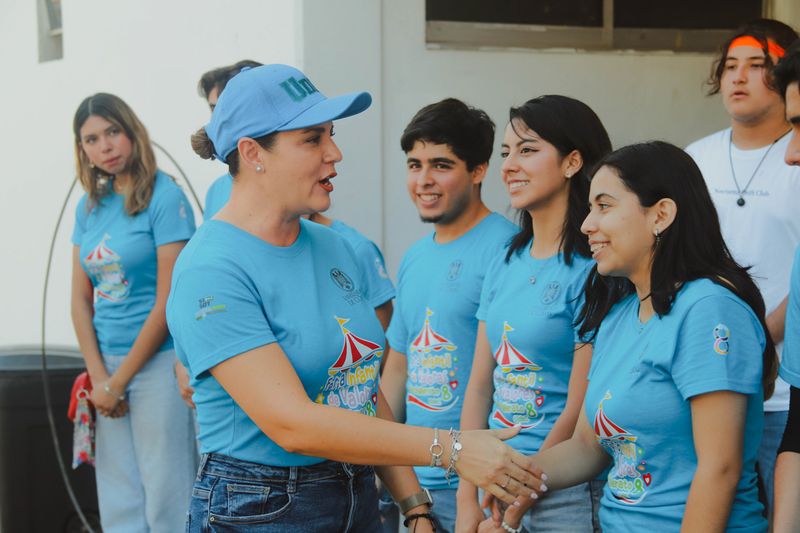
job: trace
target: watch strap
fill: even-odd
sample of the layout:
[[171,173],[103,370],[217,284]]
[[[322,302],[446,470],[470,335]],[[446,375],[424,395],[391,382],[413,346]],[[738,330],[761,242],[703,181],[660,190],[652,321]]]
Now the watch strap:
[[427,489],[423,489],[422,491],[414,494],[398,502],[398,505],[401,513],[404,514],[409,510],[420,505],[425,504],[432,506],[433,502],[429,492]]

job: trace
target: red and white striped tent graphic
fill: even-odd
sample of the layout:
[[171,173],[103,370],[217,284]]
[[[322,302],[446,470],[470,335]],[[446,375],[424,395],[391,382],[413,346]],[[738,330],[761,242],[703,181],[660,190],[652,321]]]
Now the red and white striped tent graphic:
[[86,266],[95,266],[107,264],[113,262],[119,262],[120,258],[116,253],[106,246],[106,240],[111,237],[106,233],[98,245],[89,253],[85,259]]
[[361,363],[382,355],[383,349],[381,346],[375,343],[361,338],[353,334],[345,325],[350,319],[344,318],[334,317],[339,324],[342,333],[344,337],[343,346],[339,357],[335,363],[329,368],[329,374],[333,375],[338,372],[345,371]]
[[434,313],[428,308],[426,308],[426,317],[422,329],[412,343],[412,348],[419,352],[428,353],[432,351],[440,351],[444,349],[448,351],[453,351],[457,348],[451,341],[433,331],[430,325],[430,317]]
[[504,373],[512,370],[521,371],[527,370],[534,371],[541,371],[541,367],[534,362],[528,359],[511,344],[508,339],[508,333],[514,329],[506,322],[504,322],[502,340],[494,354],[494,358]]
[[[606,416],[603,411],[602,401],[601,401],[594,418],[594,429],[597,436],[604,439],[609,439],[621,441],[636,442],[636,437],[617,425]],[[611,395],[607,392],[603,400],[611,399]]]

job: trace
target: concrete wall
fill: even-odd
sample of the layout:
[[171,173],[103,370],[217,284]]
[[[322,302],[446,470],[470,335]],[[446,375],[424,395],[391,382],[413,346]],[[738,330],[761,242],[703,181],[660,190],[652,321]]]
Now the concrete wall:
[[[488,111],[502,132],[509,107],[546,92],[578,97],[594,108],[606,125],[616,147],[642,139],[664,139],[682,145],[727,125],[727,119],[717,98],[705,98],[703,85],[713,57],[701,54],[508,50],[462,50],[429,48],[425,43],[424,0],[240,0],[227,6],[208,0],[160,2],[153,0],[86,0],[63,2],[64,59],[38,63],[36,2],[10,0],[0,10],[0,70],[5,76],[0,88],[5,127],[0,130],[4,176],[0,190],[0,236],[5,253],[0,268],[0,345],[38,342],[43,277],[48,244],[62,198],[73,175],[71,118],[81,98],[96,91],[119,93],[135,109],[156,141],[168,148],[189,175],[201,198],[213,178],[225,171],[221,164],[199,160],[188,147],[188,135],[208,120],[208,110],[194,88],[202,71],[244,58],[294,64],[303,69],[323,92],[330,95],[368,89],[375,99],[370,111],[337,123],[337,140],[345,156],[336,179],[332,215],[359,228],[383,247],[392,276],[408,246],[431,229],[420,222],[406,192],[405,160],[398,139],[409,118],[422,106],[452,95]],[[58,238],[48,306],[48,341],[74,344],[69,317],[70,239],[76,192]],[[489,207],[510,215],[499,177],[499,158],[494,155],[484,190]],[[774,15],[800,27],[800,13],[790,0],[775,0]],[[177,170],[158,152],[161,167],[177,176]]]
[[[509,107],[541,94],[558,93],[575,97],[592,106],[604,122],[616,147],[640,140],[663,139],[682,145],[725,126],[728,120],[717,97],[705,97],[703,83],[709,73],[712,56],[707,54],[509,50],[464,50],[431,48],[425,45],[424,0],[391,1],[353,0],[332,3],[321,0],[304,0],[304,60],[317,85],[332,92],[374,88],[380,72],[375,108],[358,118],[340,122],[338,139],[345,156],[335,192],[333,215],[353,224],[380,243],[385,253],[390,273],[394,276],[403,253],[412,242],[431,230],[419,221],[405,189],[405,158],[398,145],[401,132],[413,114],[422,106],[449,96],[458,97],[489,112],[502,133]],[[508,215],[506,195],[500,184],[498,154],[494,154],[483,192],[489,206]],[[383,205],[382,216],[376,219],[373,214],[377,201]],[[380,138],[379,169],[376,165],[375,142]]]

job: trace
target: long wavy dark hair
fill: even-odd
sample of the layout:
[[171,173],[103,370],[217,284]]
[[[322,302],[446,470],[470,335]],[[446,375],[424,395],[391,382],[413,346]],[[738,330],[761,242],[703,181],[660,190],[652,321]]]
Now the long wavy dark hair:
[[[600,158],[611,151],[611,142],[602,122],[590,107],[578,100],[560,95],[542,95],[510,109],[510,123],[512,128],[517,124],[524,125],[556,148],[562,158],[576,150],[582,155],[583,165],[570,179],[567,212],[562,230],[560,246],[566,264],[570,266],[573,252],[587,257],[591,256],[587,239],[579,230],[588,213],[589,171]],[[506,257],[507,263],[513,254],[520,254],[530,242],[533,236],[533,225],[530,213],[522,208],[518,213],[518,222],[521,229],[511,240]]]
[[[609,154],[598,162],[592,174],[602,167],[610,167],[622,181],[627,189],[635,193],[642,207],[651,207],[663,198],[672,199],[677,206],[677,214],[672,224],[661,233],[660,243],[654,246],[651,267],[651,298],[655,312],[660,316],[668,314],[678,292],[684,283],[699,279],[706,278],[730,290],[751,307],[760,322],[766,337],[766,344],[763,354],[763,384],[765,399],[772,394],[777,373],[777,359],[774,345],[765,322],[765,305],[760,292],[745,268],[735,261],[723,239],[717,214],[701,172],[691,157],[679,148],[666,142],[654,141],[624,147]],[[602,321],[615,304],[635,291],[634,285],[626,278],[600,275],[595,265],[588,278],[585,287],[585,303],[578,318],[580,335],[593,338]]]

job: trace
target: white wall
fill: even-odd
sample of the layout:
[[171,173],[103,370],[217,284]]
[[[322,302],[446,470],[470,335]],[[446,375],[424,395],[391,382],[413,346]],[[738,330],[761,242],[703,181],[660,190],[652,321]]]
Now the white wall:
[[[196,92],[196,83],[203,71],[247,57],[269,62],[297,63],[299,58],[299,3],[282,0],[241,0],[228,4],[207,0],[80,0],[63,2],[64,59],[38,64],[36,2],[10,0],[0,8],[0,72],[4,73],[0,89],[4,127],[0,128],[3,179],[0,188],[0,237],[4,257],[0,266],[0,346],[38,342],[43,277],[50,236],[63,197],[74,174],[71,118],[82,98],[98,91],[113,92],[128,102],[149,129],[152,138],[167,148],[189,175],[201,197],[213,178],[226,170],[220,164],[202,161],[190,150],[188,136],[208,120],[208,108]],[[70,237],[77,191],[59,234],[48,307],[48,342],[75,344],[69,316]],[[176,169],[157,151],[162,168],[177,176]]]
[[[101,90],[118,93],[136,110],[156,141],[167,147],[185,169],[200,194],[225,167],[198,159],[188,146],[188,135],[208,120],[207,108],[194,87],[202,71],[244,58],[297,65],[327,95],[366,89],[375,97],[370,111],[337,123],[337,140],[345,156],[336,179],[332,215],[356,226],[383,247],[391,274],[395,274],[403,251],[431,228],[420,223],[406,192],[404,155],[399,148],[399,137],[408,120],[422,106],[452,95],[488,111],[502,132],[509,107],[546,92],[575,96],[592,106],[607,126],[615,146],[645,139],[663,138],[680,145],[725,126],[727,119],[717,98],[705,98],[703,85],[713,57],[701,54],[428,49],[424,41],[424,0],[240,0],[226,4],[204,0],[76,0],[63,2],[64,59],[42,64],[37,61],[36,2],[4,1],[0,22],[0,72],[5,73],[0,92],[5,127],[0,129],[4,178],[0,187],[0,238],[5,255],[0,265],[0,345],[38,342],[43,273],[50,235],[62,197],[73,174],[71,118],[82,97]],[[59,236],[48,307],[49,342],[74,344],[69,317],[69,241],[76,193]],[[499,158],[494,155],[484,193],[490,207],[506,213],[507,201],[499,180]],[[787,0],[777,0],[778,15],[800,16]],[[158,153],[162,167],[175,175],[175,169]]]

